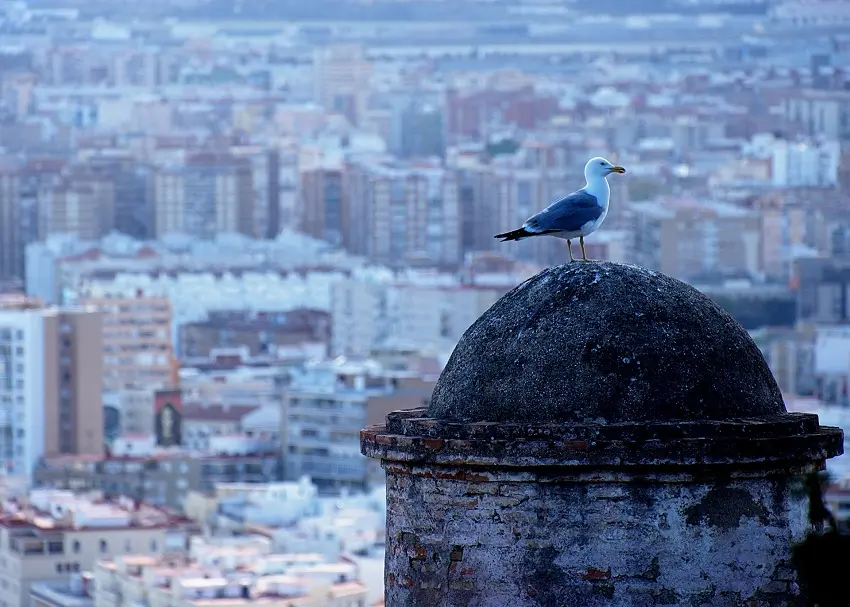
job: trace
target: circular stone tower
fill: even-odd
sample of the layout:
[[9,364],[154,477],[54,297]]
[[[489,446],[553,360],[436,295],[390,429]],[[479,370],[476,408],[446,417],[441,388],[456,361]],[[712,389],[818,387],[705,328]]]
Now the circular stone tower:
[[548,269],[514,289],[487,311],[462,337],[437,385],[429,408],[391,413],[385,424],[361,432],[362,453],[380,459],[387,473],[386,604],[390,607],[433,605],[493,607],[631,605],[795,605],[799,591],[789,562],[792,546],[808,531],[807,498],[795,489],[795,477],[824,468],[825,460],[842,452],[843,436],[840,429],[819,426],[816,415],[787,413],[779,390],[759,350],[742,327],[700,292],[669,277],[635,267],[606,263],[579,263]]

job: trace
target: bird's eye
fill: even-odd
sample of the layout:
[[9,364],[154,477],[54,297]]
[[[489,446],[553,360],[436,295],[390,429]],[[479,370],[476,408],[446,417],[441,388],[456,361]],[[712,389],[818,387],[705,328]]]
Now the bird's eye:
[[599,164],[604,166],[606,164],[604,162],[600,162]]

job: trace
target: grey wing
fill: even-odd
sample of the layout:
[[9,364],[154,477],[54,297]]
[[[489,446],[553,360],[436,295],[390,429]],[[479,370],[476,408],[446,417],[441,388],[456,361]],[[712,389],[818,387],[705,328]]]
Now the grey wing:
[[596,197],[582,190],[579,190],[550,204],[547,208],[528,219],[523,226],[527,231],[536,233],[547,232],[579,231],[584,225],[599,218],[603,210]]

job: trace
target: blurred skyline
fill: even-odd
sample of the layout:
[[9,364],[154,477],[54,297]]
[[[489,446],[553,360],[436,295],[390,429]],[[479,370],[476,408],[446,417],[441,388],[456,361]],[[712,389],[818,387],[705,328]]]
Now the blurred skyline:
[[[570,261],[564,242],[549,237],[502,244],[493,238],[582,185],[586,160],[600,155],[628,170],[610,179],[611,203],[604,225],[586,240],[588,258],[641,265],[692,284],[730,312],[758,343],[791,410],[815,411],[844,425],[850,389],[850,0],[461,1],[57,0],[0,1],[0,486],[5,493],[0,528],[20,546],[43,533],[39,517],[88,529],[123,520],[115,537],[65,531],[24,554],[0,541],[0,559],[19,559],[19,569],[0,572],[0,607],[38,605],[121,607],[117,595],[91,592],[87,570],[111,588],[131,588],[169,549],[182,550],[187,577],[208,566],[227,579],[250,558],[258,578],[293,574],[295,581],[259,581],[254,591],[285,582],[301,605],[371,605],[381,593],[380,564],[384,527],[383,470],[360,454],[359,431],[397,409],[423,406],[452,350],[469,326],[504,294],[545,267]],[[846,457],[829,463],[838,478],[829,497],[842,518],[850,512]],[[262,531],[267,540],[232,539]]]

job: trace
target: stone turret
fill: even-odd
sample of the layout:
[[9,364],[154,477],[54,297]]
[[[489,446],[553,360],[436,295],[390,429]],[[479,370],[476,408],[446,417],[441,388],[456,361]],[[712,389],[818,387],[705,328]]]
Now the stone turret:
[[365,429],[360,437],[363,454],[380,459],[387,473],[386,598],[387,607],[476,605],[490,607],[628,605],[783,605],[794,604],[800,591],[789,563],[792,546],[808,531],[807,497],[793,487],[798,476],[825,468],[825,460],[842,452],[843,436],[840,429],[819,426],[816,415],[787,413],[779,390],[759,350],[742,327],[700,292],[669,277],[635,267],[606,263],[579,263],[548,269],[514,289],[485,313],[463,336],[436,386],[429,409],[392,412],[384,425]]

